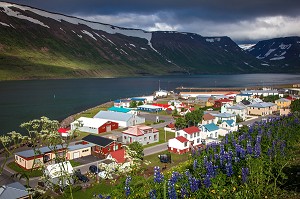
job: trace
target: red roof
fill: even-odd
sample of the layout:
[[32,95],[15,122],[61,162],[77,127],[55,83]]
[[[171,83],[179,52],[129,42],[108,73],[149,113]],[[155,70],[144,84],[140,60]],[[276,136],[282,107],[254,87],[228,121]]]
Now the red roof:
[[125,161],[125,149],[121,149],[119,150],[110,152],[111,157],[115,159],[117,163],[124,163]]
[[175,138],[182,143],[190,141],[188,139],[182,136],[179,136]]
[[226,98],[224,99],[220,99],[215,101],[217,102],[218,101],[222,103],[228,102],[232,102],[233,101]]
[[165,104],[154,103],[151,105],[160,107],[165,108],[167,108],[171,105]]
[[175,128],[175,124],[171,123],[166,126],[170,128]]
[[226,93],[225,95],[236,95],[236,93],[232,92],[228,92],[230,93]]
[[200,129],[198,127],[194,126],[186,128],[185,128],[182,130],[189,134],[195,133],[196,132],[200,132]]
[[71,129],[69,128],[59,128],[58,131],[60,133],[69,133],[67,132]]
[[203,115],[202,119],[206,121],[215,119],[216,118],[212,115],[208,113],[207,113]]
[[293,101],[297,99],[291,96],[287,96],[289,97],[286,97],[286,99]]

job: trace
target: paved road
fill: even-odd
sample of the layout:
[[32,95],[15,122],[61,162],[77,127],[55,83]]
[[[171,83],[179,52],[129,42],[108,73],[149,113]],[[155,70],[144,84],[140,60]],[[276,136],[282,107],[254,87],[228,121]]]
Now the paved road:
[[150,147],[144,149],[144,156],[146,156],[157,153],[164,151],[168,149],[167,147],[167,143],[162,143],[164,144],[161,144]]

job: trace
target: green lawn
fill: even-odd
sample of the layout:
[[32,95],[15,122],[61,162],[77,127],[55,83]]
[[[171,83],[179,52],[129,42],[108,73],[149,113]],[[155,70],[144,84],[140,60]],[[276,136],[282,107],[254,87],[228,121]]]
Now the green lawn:
[[26,170],[20,167],[14,162],[11,162],[7,164],[8,167],[18,173],[22,174],[26,174],[29,178],[42,176],[43,175],[42,171],[37,169],[33,170]]
[[106,111],[108,109],[105,107],[97,107],[90,109],[77,115],[76,115],[75,119],[77,119],[81,117],[86,117],[91,118],[95,116],[98,112],[102,110],[102,111]]
[[73,160],[69,160],[69,161],[72,166],[73,167],[80,166],[82,164],[79,162],[77,162]]

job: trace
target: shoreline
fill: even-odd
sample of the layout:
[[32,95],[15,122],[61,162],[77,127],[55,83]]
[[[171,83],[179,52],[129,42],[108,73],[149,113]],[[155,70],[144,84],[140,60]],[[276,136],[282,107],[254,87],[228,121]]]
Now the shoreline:
[[[237,87],[233,88],[215,87],[204,88],[182,87],[178,87],[173,90],[177,90],[179,92],[183,92],[183,90],[192,90],[195,92],[195,90],[200,89],[205,89],[209,91],[238,91],[247,89],[251,90],[252,89],[258,89],[263,87],[257,86],[253,86],[251,87]],[[75,118],[79,115],[85,112],[90,111],[97,108],[104,108],[113,106],[113,101],[109,101],[93,107],[87,109],[71,115],[61,121],[60,124],[61,127],[69,127],[71,122],[75,121]],[[275,89],[290,88],[300,88],[300,83],[294,83],[292,84],[275,84],[271,86],[269,85],[265,85],[265,87],[271,87]],[[297,85],[299,87],[293,87],[293,85]]]

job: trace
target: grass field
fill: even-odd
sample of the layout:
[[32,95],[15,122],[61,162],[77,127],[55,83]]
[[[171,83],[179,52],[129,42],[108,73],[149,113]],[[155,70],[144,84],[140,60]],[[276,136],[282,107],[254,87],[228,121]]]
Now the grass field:
[[14,162],[11,162],[7,164],[8,167],[18,173],[22,174],[26,174],[29,178],[42,176],[43,175],[42,171],[37,169],[33,170],[26,170],[20,167]]

